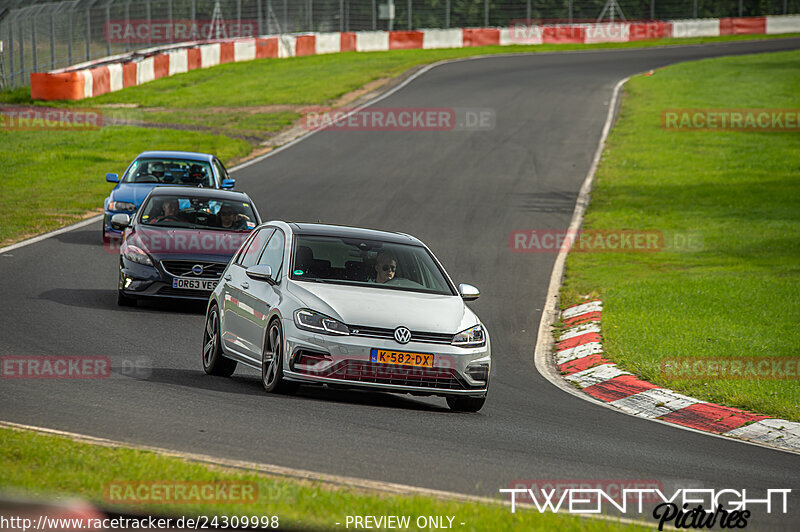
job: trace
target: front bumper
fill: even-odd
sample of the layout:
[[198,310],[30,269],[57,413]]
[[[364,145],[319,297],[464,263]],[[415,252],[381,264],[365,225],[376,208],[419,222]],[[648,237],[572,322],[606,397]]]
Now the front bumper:
[[212,292],[208,291],[172,288],[172,281],[173,277],[164,272],[161,268],[137,263],[120,256],[119,281],[118,291],[127,297],[139,299],[173,299],[193,301],[207,301]]
[[[347,387],[424,395],[485,397],[487,393],[491,363],[490,342],[488,338],[485,346],[477,348],[461,348],[448,344],[421,342],[398,343],[393,340],[356,336],[335,336],[318,334],[298,329],[292,319],[283,319],[285,341],[284,352],[288,355],[284,365],[284,374],[287,379],[300,382],[338,385]],[[371,362],[372,349],[381,349],[434,355],[433,367],[429,368]]]

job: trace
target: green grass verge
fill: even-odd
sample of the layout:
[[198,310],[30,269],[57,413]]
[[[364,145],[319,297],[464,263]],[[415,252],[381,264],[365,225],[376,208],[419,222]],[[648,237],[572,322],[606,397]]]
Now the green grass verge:
[[192,503],[113,505],[116,510],[163,516],[279,516],[279,525],[307,529],[343,529],[347,515],[409,515],[413,523],[417,516],[454,516],[454,528],[466,531],[538,530],[597,531],[642,530],[647,528],[569,515],[520,510],[512,514],[509,508],[499,504],[465,503],[418,496],[399,496],[370,493],[345,487],[335,487],[317,482],[295,480],[209,466],[140,450],[102,447],[72,441],[67,438],[2,428],[0,432],[0,461],[3,465],[3,473],[0,477],[0,489],[44,497],[67,495],[79,496],[104,507],[112,507],[106,499],[106,485],[130,482],[178,483],[189,482],[251,482],[257,485],[255,501],[246,503],[225,502],[205,504]]
[[[0,93],[0,103],[86,108],[99,107],[109,123],[114,118],[143,121],[154,126],[174,125],[174,131],[150,128],[105,126],[101,131],[67,132],[46,131],[20,132],[0,129],[0,158],[4,163],[5,176],[0,185],[0,246],[71,223],[99,208],[111,187],[102,178],[108,172],[121,173],[133,157],[144,149],[171,149],[215,152],[226,164],[241,159],[261,141],[298,118],[298,111],[282,109],[253,112],[253,107],[273,105],[290,106],[329,105],[341,97],[374,81],[395,76],[413,67],[441,60],[485,54],[649,47],[785,37],[789,35],[755,36],[739,35],[688,39],[676,39],[585,45],[494,46],[443,50],[408,50],[366,53],[347,53],[234,63],[160,79],[144,85],[76,102],[32,102],[27,87]],[[134,104],[138,109],[108,107]],[[194,126],[201,126],[195,133],[186,132]]]
[[584,228],[603,230],[656,230],[668,235],[695,234],[702,238],[702,249],[673,249],[656,253],[570,253],[561,297],[564,305],[581,301],[587,294],[604,300],[603,325],[604,350],[617,364],[643,378],[697,398],[800,422],[800,387],[797,380],[675,380],[662,375],[660,365],[662,358],[689,357],[732,359],[746,357],[799,358],[800,333],[800,132],[666,131],[660,125],[661,111],[670,108],[733,108],[800,109],[800,51],[707,60],[668,67],[650,76],[633,77],[625,87],[620,116],[609,138],[597,175]]

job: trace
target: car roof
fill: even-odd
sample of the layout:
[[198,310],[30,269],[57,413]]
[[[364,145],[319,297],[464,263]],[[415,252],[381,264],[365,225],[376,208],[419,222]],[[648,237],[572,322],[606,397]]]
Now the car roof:
[[211,188],[203,188],[188,186],[159,186],[152,189],[149,196],[177,195],[206,198],[211,197],[239,201],[244,199],[251,201],[249,197],[246,193],[239,191],[234,191]]
[[195,152],[175,151],[146,151],[139,154],[136,159],[148,157],[157,158],[175,158],[210,162],[214,156],[209,154]]
[[339,225],[327,224],[290,222],[289,224],[295,234],[304,235],[327,236],[331,236],[369,240],[406,244],[423,245],[421,241],[414,237],[403,233],[393,232]]

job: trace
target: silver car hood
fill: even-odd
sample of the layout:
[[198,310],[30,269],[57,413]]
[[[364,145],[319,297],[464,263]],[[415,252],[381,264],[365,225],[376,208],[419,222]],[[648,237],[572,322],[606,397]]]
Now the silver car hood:
[[393,329],[403,325],[413,331],[454,334],[479,323],[478,319],[459,296],[448,296],[378,288],[289,281],[289,290],[299,301],[302,306],[328,315],[349,325],[355,325]]

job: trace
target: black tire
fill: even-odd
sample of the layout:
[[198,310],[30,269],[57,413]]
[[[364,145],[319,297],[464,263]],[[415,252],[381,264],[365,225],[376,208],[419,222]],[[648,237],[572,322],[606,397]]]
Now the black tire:
[[137,304],[137,299],[129,297],[125,295],[120,291],[118,289],[117,302],[118,306],[129,307],[135,307]]
[[224,356],[222,352],[221,344],[219,318],[219,312],[217,306],[213,305],[209,310],[206,319],[206,325],[204,330],[203,341],[202,361],[204,370],[207,374],[211,375],[228,377],[233,374],[237,366],[237,362]]
[[450,396],[446,397],[447,403],[451,410],[458,412],[478,412],[484,405],[486,397],[467,397]]
[[283,350],[282,331],[279,323],[276,319],[270,325],[267,331],[267,336],[262,356],[262,384],[265,390],[270,393],[292,393],[298,389],[298,383],[288,381],[283,378]]

